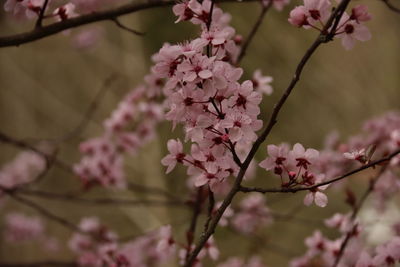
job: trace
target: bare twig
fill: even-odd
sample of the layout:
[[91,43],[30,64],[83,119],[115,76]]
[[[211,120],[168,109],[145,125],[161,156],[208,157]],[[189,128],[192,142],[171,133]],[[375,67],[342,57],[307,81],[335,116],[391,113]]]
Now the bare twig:
[[9,196],[13,198],[15,200],[35,210],[41,214],[45,217],[49,219],[70,230],[84,234],[88,233],[84,232],[78,227],[74,224],[67,220],[66,219],[54,214],[36,203],[32,201],[25,198],[21,197],[16,194],[12,193],[9,193]]
[[111,18],[111,22],[112,20],[116,25],[118,27],[126,31],[135,34],[133,35],[143,36],[146,34],[143,32],[138,31],[128,27],[124,25],[116,18]]
[[42,27],[42,22],[45,15],[45,13],[49,0],[45,0],[42,7],[41,8],[39,14],[39,16],[36,22],[35,28],[39,28]]
[[2,132],[0,132],[0,142],[8,144],[14,146],[18,148],[32,151],[36,153],[40,156],[44,158],[47,162],[51,162],[53,163],[62,169],[70,173],[72,173],[73,172],[71,166],[55,157],[55,155],[49,154],[42,151],[38,149],[32,145],[28,143],[14,138],[7,135]]
[[103,98],[113,82],[114,82],[116,78],[116,74],[112,74],[104,81],[88,108],[78,125],[65,135],[60,138],[59,137],[57,141],[56,139],[56,143],[64,142],[69,140],[84,131],[93,115],[97,109],[102,98]]
[[248,47],[253,39],[258,30],[262,23],[265,16],[272,5],[273,1],[269,1],[266,5],[261,1],[260,0],[262,7],[261,12],[257,20],[253,26],[248,36],[245,40],[243,44],[239,55],[237,60],[236,64],[239,64],[245,55]]

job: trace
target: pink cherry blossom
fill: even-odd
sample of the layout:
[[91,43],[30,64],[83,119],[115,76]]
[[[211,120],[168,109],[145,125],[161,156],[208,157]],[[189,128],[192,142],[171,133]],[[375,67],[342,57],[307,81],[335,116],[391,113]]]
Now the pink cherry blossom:
[[263,93],[267,95],[271,95],[273,91],[273,89],[271,85],[270,84],[273,80],[273,78],[269,76],[263,76],[261,72],[261,70],[256,70],[253,75],[252,81],[254,89]]
[[354,20],[350,20],[350,17],[345,13],[342,17],[339,24],[338,31],[340,30],[340,33],[337,33],[337,36],[342,39],[342,45],[346,48],[344,49],[349,50],[353,48],[355,44],[356,40],[363,41],[367,41],[371,39],[371,34],[367,27],[365,25],[357,23],[358,22]]
[[164,157],[161,162],[163,165],[168,167],[166,173],[168,173],[172,171],[176,165],[177,162],[182,163],[184,158],[185,158],[185,154],[183,152],[183,146],[180,140],[178,139],[176,140],[170,139],[167,144],[170,154]]
[[353,8],[352,9],[351,15],[350,18],[351,20],[355,20],[358,22],[363,22],[371,20],[372,17],[370,13],[368,13],[368,7],[364,5],[358,5]]

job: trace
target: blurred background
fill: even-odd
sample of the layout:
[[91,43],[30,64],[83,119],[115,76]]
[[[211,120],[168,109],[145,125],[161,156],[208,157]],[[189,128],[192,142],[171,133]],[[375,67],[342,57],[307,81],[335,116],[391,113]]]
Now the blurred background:
[[[175,19],[170,8],[158,8],[125,16],[120,19],[125,25],[146,33],[145,36],[137,36],[120,29],[110,22],[102,22],[86,26],[20,46],[0,49],[0,131],[16,138],[35,144],[40,140],[58,138],[78,124],[107,79],[112,78],[106,91],[88,125],[80,135],[60,145],[57,149],[59,158],[71,164],[79,161],[78,144],[82,141],[101,134],[103,121],[128,91],[141,83],[151,64],[150,58],[165,42],[176,43],[195,37],[199,30],[188,23],[174,24]],[[345,51],[338,40],[321,46],[305,68],[302,78],[287,102],[267,143],[300,142],[306,147],[321,148],[326,135],[335,130],[339,132],[342,140],[359,131],[363,121],[391,110],[400,109],[400,15],[390,11],[379,0],[353,1],[367,5],[374,19],[367,23],[373,37],[366,43],[358,42],[353,50]],[[280,214],[296,212],[294,219],[276,218],[276,223],[263,229],[256,236],[264,241],[260,243],[249,237],[235,235],[224,229],[219,229],[216,236],[222,259],[230,256],[260,254],[269,266],[283,266],[290,258],[301,255],[304,251],[303,239],[317,227],[323,227],[323,220],[335,212],[345,212],[350,209],[344,203],[344,194],[331,190],[328,195],[330,203],[327,208],[310,207],[306,209],[302,204],[303,194],[266,197],[270,208]],[[244,78],[249,80],[256,68],[273,77],[274,95],[263,99],[261,119],[267,119],[274,104],[288,84],[301,57],[317,35],[314,31],[295,28],[286,21],[292,6],[299,5],[299,0],[293,2],[281,12],[270,10],[241,64],[245,71]],[[62,201],[34,199],[36,202],[76,223],[84,216],[99,215],[104,223],[111,226],[122,236],[141,234],[156,229],[161,225],[172,224],[183,241],[191,216],[190,210],[171,207],[125,206],[83,206]],[[163,188],[182,198],[187,197],[185,170],[181,168],[166,176],[159,160],[166,154],[166,143],[169,138],[181,136],[179,129],[172,132],[170,123],[164,122],[157,130],[157,138],[145,147],[139,155],[127,159],[127,177],[135,183]],[[0,241],[0,260],[34,261],[43,258],[69,260],[72,255],[62,246],[62,251],[50,255],[31,243],[13,246]],[[260,11],[258,3],[227,3],[220,6],[232,14],[232,24],[240,35],[247,36]],[[77,177],[53,167],[37,187],[53,192],[77,191],[80,187]],[[0,9],[0,36],[30,30],[34,24],[15,22]],[[97,43],[88,47],[77,47],[76,40],[82,32],[90,29],[100,36]],[[13,159],[20,150],[5,144],[0,145],[0,163],[3,164]],[[71,232],[48,220],[46,224],[48,233],[62,239],[69,238]],[[10,201],[0,209],[0,230],[4,214],[15,209],[34,215],[33,210]],[[271,184],[265,172],[259,170],[255,184],[264,185]],[[111,194],[109,190],[96,189],[87,194],[97,196]],[[364,186],[360,179],[354,179],[354,191],[361,192]],[[267,156],[264,144],[257,155],[257,160]],[[118,192],[118,196],[133,196],[132,192]],[[399,212],[393,203],[392,218]],[[335,233],[326,231],[333,238]],[[135,196],[145,198],[144,193]]]

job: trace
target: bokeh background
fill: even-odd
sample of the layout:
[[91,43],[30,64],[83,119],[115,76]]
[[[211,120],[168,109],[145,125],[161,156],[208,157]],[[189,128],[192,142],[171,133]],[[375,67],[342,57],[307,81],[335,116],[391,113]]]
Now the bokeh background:
[[[186,23],[174,24],[175,19],[170,8],[159,8],[121,17],[121,21],[128,26],[146,33],[143,37],[133,35],[116,27],[112,22],[100,22],[18,47],[0,48],[0,131],[34,144],[62,136],[79,123],[96,95],[107,79],[113,77],[104,96],[86,128],[81,134],[57,147],[58,157],[69,163],[79,162],[77,146],[81,141],[101,134],[103,121],[126,93],[140,83],[151,65],[150,56],[158,50],[164,42],[181,42],[196,35],[198,29]],[[370,41],[357,44],[353,50],[345,51],[338,40],[322,46],[307,64],[301,80],[285,106],[267,143],[299,142],[308,147],[321,148],[326,135],[335,130],[339,132],[343,140],[358,132],[364,120],[400,108],[400,15],[390,11],[379,0],[353,1],[368,5],[374,19],[367,23],[373,36]],[[344,212],[350,209],[344,204],[344,194],[330,190],[329,195],[329,207],[322,209],[317,207],[305,208],[302,204],[303,194],[266,197],[271,209],[278,214],[293,214],[294,218],[276,217],[276,223],[263,229],[252,238],[235,235],[224,229],[219,229],[216,238],[223,257],[259,253],[270,266],[284,266],[291,257],[301,255],[304,250],[303,239],[312,233],[314,227],[321,227],[331,238],[336,235],[323,228],[323,220],[335,212]],[[270,10],[242,62],[245,73],[244,78],[250,78],[254,70],[259,69],[273,78],[274,95],[264,98],[261,117],[267,119],[274,104],[288,84],[301,57],[317,35],[314,31],[295,28],[287,22],[289,12],[299,1],[293,2],[281,12]],[[122,236],[144,233],[169,223],[176,227],[177,237],[184,241],[184,232],[190,221],[191,211],[174,207],[149,207],[144,205],[131,207],[105,206],[83,206],[61,201],[33,199],[50,210],[75,222],[84,216],[99,215],[105,224],[112,226]],[[165,121],[157,130],[157,138],[145,147],[139,155],[127,159],[128,178],[135,183],[164,188],[182,198],[187,197],[184,169],[179,169],[166,176],[159,160],[166,154],[166,141],[170,138],[180,136],[179,130],[171,131],[171,125]],[[0,241],[0,260],[33,261],[43,259],[71,260],[71,255],[65,247],[58,253],[48,254],[33,244],[13,246]],[[258,3],[228,3],[220,6],[232,14],[232,23],[239,33],[246,37],[260,10]],[[77,178],[54,167],[36,188],[56,192],[77,191],[80,187]],[[101,37],[93,47],[82,49],[75,48],[72,40],[81,31],[97,27]],[[5,35],[30,29],[32,24],[13,21],[1,10],[0,15],[0,34]],[[5,213],[18,209],[32,215],[36,212],[10,201],[0,211],[0,231]],[[62,239],[69,237],[71,233],[53,222],[45,221],[49,233]],[[4,164],[14,158],[19,150],[1,143],[0,163]],[[273,185],[273,179],[259,169],[255,183],[262,185]],[[367,173],[353,179],[353,188],[357,193],[362,191]],[[382,216],[383,223],[398,216],[397,202],[393,204],[388,217]],[[115,195],[115,192],[96,189],[88,194],[94,196]],[[132,196],[146,198],[145,194],[118,191],[117,196]],[[258,160],[266,155],[265,144],[257,155]]]

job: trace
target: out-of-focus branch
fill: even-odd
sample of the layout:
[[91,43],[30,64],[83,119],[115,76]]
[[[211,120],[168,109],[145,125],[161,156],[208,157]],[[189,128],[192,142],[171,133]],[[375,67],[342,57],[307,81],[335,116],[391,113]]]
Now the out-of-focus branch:
[[105,79],[97,93],[84,114],[84,115],[78,125],[65,135],[60,138],[56,140],[56,143],[63,142],[67,141],[84,131],[93,115],[97,109],[101,100],[102,100],[108,90],[113,82],[116,80],[116,74],[112,74],[106,79]]
[[178,200],[178,198],[174,195],[167,191],[161,188],[152,186],[138,184],[133,182],[128,182],[128,189],[133,192],[149,193],[166,197],[169,199],[174,200]]
[[80,228],[66,219],[54,214],[36,203],[30,200],[13,193],[9,193],[8,195],[18,202],[35,210],[42,215],[47,218],[70,230],[84,234],[88,234],[84,232],[80,229]]
[[312,186],[307,187],[289,188],[275,188],[266,189],[268,188],[251,187],[247,187],[241,186],[239,191],[246,193],[252,192],[267,193],[294,193],[299,191],[312,190],[317,188],[321,186],[327,185],[338,181],[369,168],[374,167],[379,164],[381,164],[391,160],[394,157],[400,154],[400,149],[385,157],[371,162],[351,171],[347,173],[337,177],[324,182],[319,183]]
[[155,200],[139,199],[117,198],[84,198],[71,194],[61,194],[50,192],[35,190],[17,190],[16,193],[23,195],[28,195],[46,199],[65,201],[77,203],[87,205],[138,205],[161,206],[184,207],[188,205],[182,201],[174,200]]
[[[154,1],[150,1],[143,3],[138,3],[134,1],[131,3],[123,5],[119,7],[103,11],[95,12],[69,19],[42,27],[36,28],[32,31],[22,33],[8,36],[0,37],[0,47],[19,46],[19,45],[35,41],[61,32],[70,29],[96,22],[101,21],[110,20],[110,19],[144,10],[149,9],[174,5],[177,1],[169,0],[158,0]],[[215,0],[219,3],[226,2],[235,2],[240,3],[258,1],[260,0]]]
[[41,261],[37,262],[21,262],[17,263],[5,262],[0,262],[0,266],[5,267],[78,267],[77,263],[70,261],[72,262],[50,261]]
[[118,27],[126,31],[134,34],[135,35],[144,36],[145,34],[145,33],[138,31],[128,27],[123,24],[116,18],[111,18],[111,19],[116,25]]
[[269,1],[266,5],[261,1],[260,2],[262,6],[261,12],[257,20],[253,26],[248,36],[245,40],[240,51],[236,64],[239,64],[245,55],[248,47],[253,39],[258,30],[262,23],[265,16],[272,5],[273,1]]
[[187,245],[186,252],[185,261],[186,263],[189,259],[195,234],[198,218],[200,216],[202,207],[203,197],[203,188],[199,187],[197,190],[195,202],[193,206],[193,210],[192,217],[191,219],[189,228],[186,234],[187,236]]
[[46,153],[28,143],[14,138],[1,132],[0,133],[0,142],[8,144],[16,147],[21,149],[33,151],[42,157],[47,161],[45,162],[51,162],[55,165],[66,171],[71,173],[73,171],[72,170],[71,166],[55,157],[55,155]]
[[395,6],[388,0],[382,0],[386,5],[389,9],[397,13],[400,13],[400,8],[399,8]]

